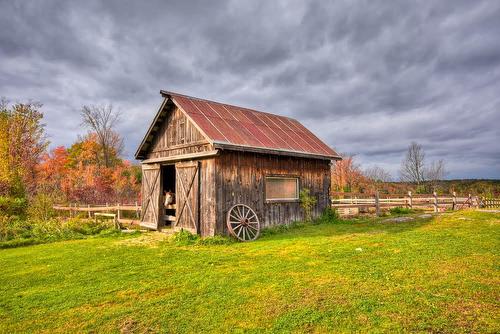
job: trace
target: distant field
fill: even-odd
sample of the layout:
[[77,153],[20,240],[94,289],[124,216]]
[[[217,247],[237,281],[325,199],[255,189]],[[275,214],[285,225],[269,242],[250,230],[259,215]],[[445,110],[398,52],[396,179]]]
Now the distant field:
[[98,238],[0,250],[0,332],[160,332],[347,332],[358,331],[395,332],[400,331],[423,332],[500,333],[500,214],[468,211],[445,214],[435,219],[406,222],[381,222],[382,219],[356,220],[339,224],[325,224],[298,228],[280,234],[268,235],[253,243],[206,246],[180,246],[163,240],[164,236],[158,233],[136,236]]

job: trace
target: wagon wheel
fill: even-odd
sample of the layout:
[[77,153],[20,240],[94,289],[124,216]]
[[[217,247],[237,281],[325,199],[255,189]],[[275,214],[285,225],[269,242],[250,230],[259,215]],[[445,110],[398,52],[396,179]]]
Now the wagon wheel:
[[230,208],[227,214],[227,226],[230,233],[235,237],[241,241],[250,241],[255,240],[259,236],[260,230],[260,223],[256,213],[249,206],[242,204],[236,204]]

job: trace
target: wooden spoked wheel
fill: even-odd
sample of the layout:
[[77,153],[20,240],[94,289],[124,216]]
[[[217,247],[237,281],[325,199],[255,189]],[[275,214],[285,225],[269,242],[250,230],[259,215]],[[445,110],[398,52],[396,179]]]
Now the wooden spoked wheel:
[[244,242],[249,241],[255,240],[259,236],[260,230],[260,223],[256,213],[255,213],[253,209],[246,205],[242,204],[236,204],[230,208],[227,214],[227,226],[230,233],[239,240]]

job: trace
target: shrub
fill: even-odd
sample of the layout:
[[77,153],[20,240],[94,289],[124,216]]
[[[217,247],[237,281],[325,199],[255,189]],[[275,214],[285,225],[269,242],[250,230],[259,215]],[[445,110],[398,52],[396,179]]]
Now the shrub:
[[48,220],[56,216],[55,209],[54,211],[53,207],[55,203],[54,196],[55,195],[42,192],[35,194],[35,196],[30,200],[30,204],[28,210],[28,214],[31,218],[39,220]]
[[322,215],[316,220],[320,223],[334,223],[339,222],[339,215],[337,211],[334,208],[328,207],[323,211]]
[[307,225],[304,222],[294,221],[288,224],[282,224],[269,227],[262,229],[260,235],[263,236],[267,236],[272,235],[279,234],[283,233],[292,229],[301,228]]
[[398,207],[394,207],[396,208],[392,208],[389,210],[391,214],[407,214],[414,213],[414,210],[408,208]]
[[200,238],[199,236],[188,231],[183,229],[173,234],[171,238],[172,242],[173,242],[179,245],[186,245],[195,244]]
[[310,194],[310,190],[307,188],[305,188],[300,191],[299,200],[300,198],[300,204],[304,211],[304,216],[305,214],[304,220],[309,223],[312,219],[312,210],[315,205],[316,205],[317,201],[315,197]]
[[7,216],[24,216],[26,212],[27,206],[27,202],[25,198],[17,197],[4,196],[0,196],[0,214]]
[[92,220],[73,219],[64,221],[59,219],[39,220],[32,219],[28,220],[13,216],[0,216],[0,248],[13,247],[30,244],[44,243],[61,240],[78,239],[93,235],[119,233],[112,225],[107,222],[96,222]]
[[13,239],[18,238],[28,238],[31,234],[31,227],[27,221],[18,217],[19,216],[14,216],[0,215],[0,241],[4,241]]
[[235,240],[226,236],[219,236],[219,235],[211,237],[205,237],[203,238],[196,234],[194,234],[186,230],[180,230],[172,235],[170,241],[178,245],[184,246],[189,245],[219,245],[230,244],[236,241]]

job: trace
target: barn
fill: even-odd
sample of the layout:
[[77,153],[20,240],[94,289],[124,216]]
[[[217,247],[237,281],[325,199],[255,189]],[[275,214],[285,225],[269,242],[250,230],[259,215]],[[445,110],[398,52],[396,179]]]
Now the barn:
[[[164,228],[183,229],[205,236],[232,233],[243,239],[252,239],[259,234],[255,230],[256,224],[263,227],[287,223],[305,218],[299,199],[299,190],[308,188],[317,201],[312,213],[316,217],[329,205],[330,173],[331,161],[340,159],[339,155],[294,119],[161,90],[163,101],[134,156],[142,162],[142,207],[141,226],[156,230]],[[175,192],[175,203],[165,204],[164,192]]]

